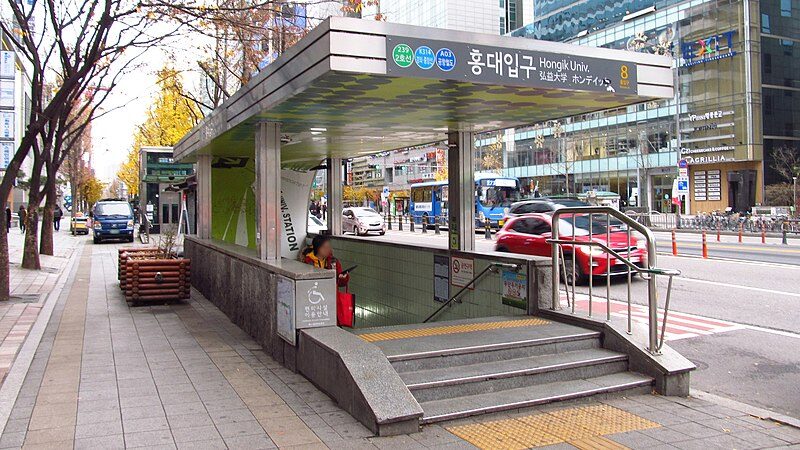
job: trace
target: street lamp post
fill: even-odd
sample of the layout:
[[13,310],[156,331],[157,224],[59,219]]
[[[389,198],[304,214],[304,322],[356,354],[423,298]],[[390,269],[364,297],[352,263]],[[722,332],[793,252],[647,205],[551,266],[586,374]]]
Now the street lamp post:
[[794,210],[795,216],[796,218],[798,216],[797,199],[797,181],[798,177],[796,176],[792,176],[793,182],[793,205],[792,205]]

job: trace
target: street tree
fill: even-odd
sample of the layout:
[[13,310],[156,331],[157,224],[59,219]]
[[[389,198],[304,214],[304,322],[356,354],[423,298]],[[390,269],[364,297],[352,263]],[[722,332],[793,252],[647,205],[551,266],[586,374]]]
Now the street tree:
[[[46,170],[54,178],[63,160],[64,145],[77,128],[70,122],[83,114],[75,114],[74,109],[88,93],[102,92],[87,103],[91,118],[122,76],[134,67],[139,56],[174,30],[170,28],[161,34],[154,25],[160,18],[159,13],[127,0],[90,0],[79,2],[61,2],[54,0],[30,1],[6,0],[10,20],[0,21],[0,29],[29,72],[30,82],[27,124],[0,183],[0,198],[7,198],[22,163],[29,154],[33,156],[28,223],[22,267],[39,269],[35,216],[41,197],[42,171]],[[0,226],[0,301],[9,298],[9,283],[7,230]]]
[[125,184],[131,197],[138,194],[140,183],[140,163],[139,154],[142,147],[149,146],[173,146],[200,120],[202,115],[197,104],[188,98],[185,93],[179,72],[167,65],[157,72],[157,83],[159,87],[158,96],[148,110],[146,119],[142,124],[138,125],[133,137],[133,146],[129,151],[126,159],[120,167],[117,173],[117,178]]
[[92,205],[101,199],[106,186],[92,173],[81,186],[81,193],[85,200],[90,205]]
[[779,146],[772,150],[772,160],[771,167],[783,178],[790,183],[794,177],[800,176],[800,148],[791,146]]

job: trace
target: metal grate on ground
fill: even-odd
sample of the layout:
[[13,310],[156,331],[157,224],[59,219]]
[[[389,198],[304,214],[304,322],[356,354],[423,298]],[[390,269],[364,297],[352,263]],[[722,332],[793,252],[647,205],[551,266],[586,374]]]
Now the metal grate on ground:
[[566,443],[581,449],[596,448],[621,449],[626,447],[602,436],[612,434],[661,427],[661,425],[609,405],[591,405],[564,409],[526,416],[451,427],[447,427],[448,431],[475,446],[482,449],[521,449]]
[[361,334],[359,337],[368,342],[414,338],[441,335],[482,331],[499,329],[534,326],[546,325],[550,323],[549,321],[537,318],[531,318],[527,319],[476,323],[415,329],[381,332]]

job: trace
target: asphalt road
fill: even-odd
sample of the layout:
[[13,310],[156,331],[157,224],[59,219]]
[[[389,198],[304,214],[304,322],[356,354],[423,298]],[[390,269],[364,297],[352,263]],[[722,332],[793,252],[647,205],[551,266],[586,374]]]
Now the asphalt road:
[[[732,331],[719,332],[671,341],[667,343],[699,366],[692,376],[691,387],[800,418],[800,240],[793,240],[788,247],[773,239],[762,245],[759,238],[746,238],[744,243],[738,244],[736,236],[722,237],[722,242],[709,241],[709,253],[712,259],[703,259],[696,256],[672,257],[670,233],[657,233],[659,253],[658,266],[680,270],[682,275],[674,280],[670,310],[738,324]],[[393,231],[375,239],[399,241],[433,247],[446,245],[446,232],[436,236],[432,231],[426,234]],[[699,255],[701,236],[679,234],[679,255]],[[633,303],[644,305],[647,301],[647,289],[645,280],[635,279],[631,288]],[[627,286],[623,277],[612,281],[611,299],[627,301]],[[492,251],[494,243],[476,235],[477,251]],[[606,297],[605,280],[600,279],[593,295]],[[660,279],[658,285],[662,304],[667,285],[667,279]],[[583,287],[578,290],[585,293],[589,288]]]

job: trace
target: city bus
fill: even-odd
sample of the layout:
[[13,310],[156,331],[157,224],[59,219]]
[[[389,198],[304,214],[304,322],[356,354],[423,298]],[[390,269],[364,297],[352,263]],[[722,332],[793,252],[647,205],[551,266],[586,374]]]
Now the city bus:
[[[476,227],[484,227],[485,218],[489,218],[492,228],[502,227],[502,221],[511,204],[520,200],[520,184],[518,179],[513,177],[507,177],[495,174],[475,173],[476,198],[475,207],[475,221]],[[425,221],[432,225],[435,218],[439,218],[439,224],[446,227],[448,214],[448,181],[432,181],[431,182],[415,183],[410,186],[411,196],[409,213],[416,224],[421,224]]]

